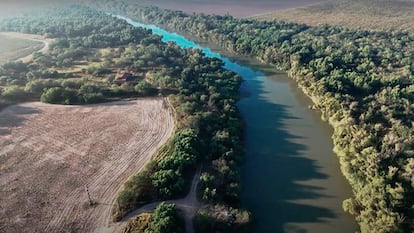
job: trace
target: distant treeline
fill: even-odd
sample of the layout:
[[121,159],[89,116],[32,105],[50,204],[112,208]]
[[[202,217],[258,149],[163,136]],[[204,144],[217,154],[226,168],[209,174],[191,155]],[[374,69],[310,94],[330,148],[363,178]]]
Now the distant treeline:
[[[67,104],[92,103],[127,97],[162,95],[169,97],[164,106],[173,105],[176,121],[176,132],[143,171],[131,178],[120,192],[113,210],[113,216],[117,221],[130,211],[146,203],[157,200],[163,200],[185,195],[197,165],[205,164],[201,179],[201,198],[207,203],[222,205],[243,217],[244,223],[236,217],[221,224],[228,228],[237,225],[242,225],[250,221],[250,214],[240,209],[240,166],[243,154],[242,141],[243,129],[236,103],[239,97],[240,77],[234,73],[222,68],[223,64],[219,59],[205,57],[201,50],[191,49],[183,50],[173,43],[163,43],[160,36],[152,35],[149,30],[133,27],[124,21],[102,12],[82,6],[74,6],[32,14],[28,16],[0,21],[0,31],[16,31],[38,34],[54,38],[49,55],[35,54],[33,62],[27,64],[19,62],[10,62],[0,66],[0,100],[6,104],[39,99],[45,102]],[[118,70],[131,71],[137,82],[118,84],[114,82]]]
[[267,22],[242,19],[235,19],[230,16],[187,15],[181,12],[164,10],[156,8],[141,8],[135,5],[108,1],[99,6],[141,21],[153,23],[189,33],[218,44],[235,53],[257,57],[264,62],[286,71],[314,101],[317,108],[321,110],[323,118],[329,121],[334,128],[334,149],[339,157],[342,171],[351,184],[354,196],[344,201],[343,205],[344,209],[355,216],[363,232],[410,232],[414,230],[414,82],[413,74],[414,48],[414,34],[405,32],[372,32],[325,25],[314,27],[298,24],[282,22]]
[[260,20],[268,20],[279,19],[300,23],[304,23],[312,25],[324,24],[344,26],[350,28],[360,28],[377,31],[388,30],[401,30],[414,31],[414,5],[413,1],[407,0],[399,0],[395,1],[383,0],[337,0],[333,1],[322,1],[316,4],[312,4],[308,6],[267,13],[251,17]]

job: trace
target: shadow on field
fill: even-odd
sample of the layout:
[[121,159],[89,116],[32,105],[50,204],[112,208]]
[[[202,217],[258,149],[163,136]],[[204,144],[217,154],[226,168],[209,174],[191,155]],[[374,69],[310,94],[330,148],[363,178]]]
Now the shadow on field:
[[[247,208],[252,211],[256,222],[256,232],[285,232],[289,227],[297,228],[286,223],[309,223],[322,222],[327,218],[336,218],[335,214],[329,209],[299,203],[300,200],[308,200],[323,197],[321,188],[314,186],[300,184],[300,182],[315,179],[328,179],[327,175],[321,173],[314,160],[306,158],[303,154],[308,148],[293,141],[302,137],[293,135],[286,130],[285,119],[299,119],[289,114],[287,106],[270,102],[263,97],[265,93],[262,81],[257,81],[264,75],[253,71],[249,73],[245,74],[245,81],[241,89],[241,93],[249,92],[249,97],[241,100],[238,105],[246,124],[246,157],[243,172],[243,182],[244,188],[242,196]],[[304,229],[294,229],[294,232],[304,232]]]
[[17,127],[21,125],[25,119],[23,116],[24,115],[37,113],[41,112],[37,109],[32,107],[23,106],[19,105],[15,105],[7,107],[1,111],[0,112],[0,136],[10,134],[10,128],[15,127]]
[[93,104],[84,105],[80,105],[80,106],[85,107],[104,106],[127,106],[136,104],[135,102],[127,100],[115,100],[113,101],[105,102]]

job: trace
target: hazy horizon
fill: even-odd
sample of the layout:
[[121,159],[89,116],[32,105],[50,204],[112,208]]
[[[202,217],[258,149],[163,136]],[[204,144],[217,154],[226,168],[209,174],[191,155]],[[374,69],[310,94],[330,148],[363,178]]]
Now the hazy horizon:
[[[291,8],[300,7],[320,2],[329,1],[327,0],[258,0],[254,1],[242,0],[211,0],[207,1],[199,0],[140,0],[132,2],[144,4],[145,5],[152,5],[167,9],[180,10],[189,13],[224,14],[228,13],[236,17],[245,17],[267,12],[278,10],[283,10]],[[29,10],[33,10],[44,7],[59,4],[69,4],[79,2],[78,0],[71,0],[67,1],[61,0],[57,0],[53,1],[49,0],[38,0],[34,1],[26,0],[17,0],[13,1],[0,1],[0,18],[9,17]]]

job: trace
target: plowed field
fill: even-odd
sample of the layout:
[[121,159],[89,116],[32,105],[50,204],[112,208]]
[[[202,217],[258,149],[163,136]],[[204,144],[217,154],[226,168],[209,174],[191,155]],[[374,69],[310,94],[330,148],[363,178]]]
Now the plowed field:
[[[9,107],[0,112],[0,232],[99,232],[108,227],[112,205],[115,199],[116,193],[127,178],[142,168],[156,150],[172,135],[174,127],[173,116],[162,98],[115,102],[97,105],[79,106],[67,106],[43,104],[38,102],[21,104]],[[90,206],[86,189],[87,189],[95,205]]]

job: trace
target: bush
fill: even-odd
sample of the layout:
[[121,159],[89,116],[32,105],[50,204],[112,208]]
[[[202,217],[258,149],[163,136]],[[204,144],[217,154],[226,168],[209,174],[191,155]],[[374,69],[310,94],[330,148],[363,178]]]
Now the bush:
[[61,87],[55,87],[48,89],[42,94],[40,99],[42,102],[56,104],[74,104],[79,102],[76,91],[69,89],[65,89]]
[[30,93],[37,94],[42,94],[44,90],[50,88],[59,86],[59,82],[49,79],[34,79],[36,80],[29,81],[25,86],[25,91]]
[[227,206],[217,205],[203,209],[199,210],[193,220],[195,229],[195,232],[200,233],[220,232],[235,233],[247,233],[252,232],[252,221],[251,214],[247,211],[239,209],[235,209]]
[[148,225],[148,227],[145,231],[145,233],[184,233],[185,231],[184,222],[174,204],[170,204],[161,203],[157,207],[153,213],[151,221]]
[[130,178],[124,185],[123,189],[119,193],[117,198],[115,207],[112,212],[114,220],[117,221],[121,219],[127,212],[133,209],[148,203],[154,199],[152,193],[154,192],[150,177],[149,178],[151,163],[146,168],[146,169]]
[[134,90],[140,95],[145,96],[152,96],[157,94],[158,90],[150,84],[144,81],[140,81],[139,83],[134,86]]
[[82,95],[82,102],[86,104],[90,104],[99,103],[103,102],[105,100],[102,94],[100,93],[87,93]]
[[4,98],[7,100],[14,101],[22,101],[26,100],[28,96],[23,87],[17,86],[8,86],[3,89],[2,96]]
[[151,214],[145,213],[138,216],[134,219],[128,223],[128,224],[125,228],[122,233],[144,233],[146,228],[148,228],[148,224],[150,223],[151,219]]

